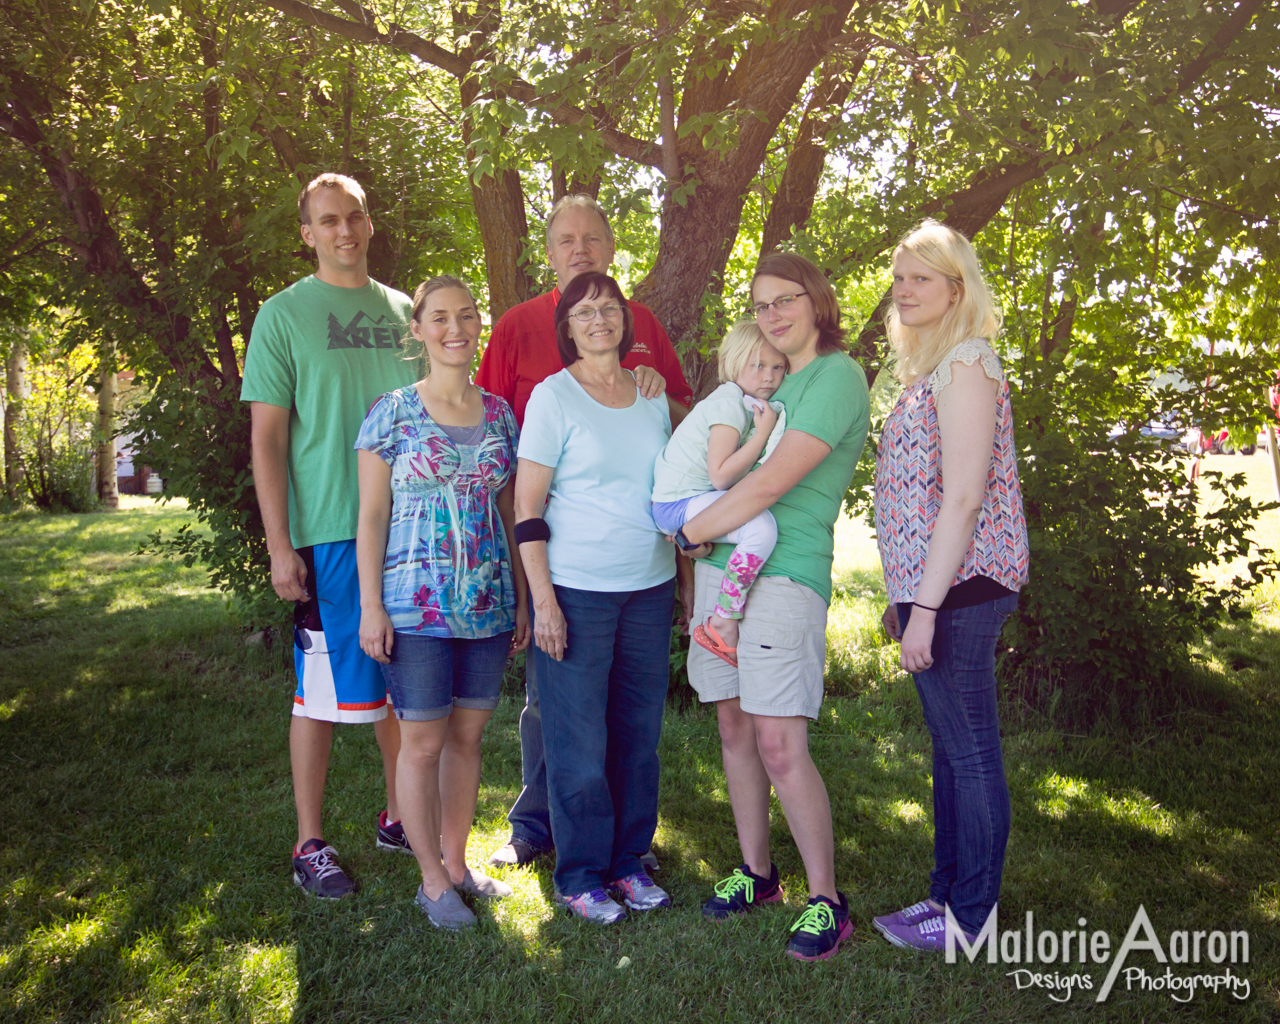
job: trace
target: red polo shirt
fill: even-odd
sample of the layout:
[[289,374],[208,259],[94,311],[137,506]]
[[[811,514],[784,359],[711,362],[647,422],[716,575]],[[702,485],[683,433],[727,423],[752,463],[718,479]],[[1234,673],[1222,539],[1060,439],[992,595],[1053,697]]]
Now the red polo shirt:
[[[556,289],[509,309],[494,326],[475,379],[477,385],[503,398],[511,405],[518,423],[522,425],[527,404],[533,388],[549,376],[564,368],[557,345],[553,314],[561,293]],[[685,379],[680,361],[665,331],[651,311],[643,305],[628,300],[634,325],[635,340],[633,346],[621,363],[624,368],[633,370],[640,366],[651,366],[666,379],[666,395],[688,407],[693,393]]]

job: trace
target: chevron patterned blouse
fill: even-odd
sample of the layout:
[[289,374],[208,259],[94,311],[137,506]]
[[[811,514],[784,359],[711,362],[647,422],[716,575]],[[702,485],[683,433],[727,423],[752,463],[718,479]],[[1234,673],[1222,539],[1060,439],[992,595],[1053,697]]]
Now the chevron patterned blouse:
[[890,603],[911,603],[921,578],[943,490],[935,397],[952,381],[951,365],[957,360],[971,366],[979,358],[987,375],[998,382],[995,438],[983,503],[971,544],[952,585],[976,577],[987,577],[1011,591],[1019,591],[1028,579],[1029,547],[1015,450],[1009,389],[998,358],[985,339],[974,338],[957,345],[928,377],[906,387],[884,425],[877,454],[874,502],[878,543]]

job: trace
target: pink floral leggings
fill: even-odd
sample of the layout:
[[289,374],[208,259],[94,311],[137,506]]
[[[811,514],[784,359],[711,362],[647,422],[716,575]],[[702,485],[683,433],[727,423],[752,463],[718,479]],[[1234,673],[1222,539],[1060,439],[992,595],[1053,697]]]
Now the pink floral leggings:
[[[716,613],[726,618],[741,619],[750,589],[777,543],[777,523],[771,512],[765,510],[741,526],[715,539],[716,543],[733,543],[735,547],[726,564],[715,608]],[[714,503],[727,492],[716,491],[697,496],[689,502],[685,514],[686,522]]]

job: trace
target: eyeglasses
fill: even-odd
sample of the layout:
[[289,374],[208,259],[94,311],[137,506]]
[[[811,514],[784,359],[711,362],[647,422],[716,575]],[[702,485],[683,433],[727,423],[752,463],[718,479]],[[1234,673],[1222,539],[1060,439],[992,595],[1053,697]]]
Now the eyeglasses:
[[773,302],[753,304],[750,308],[753,315],[758,318],[764,316],[768,311],[772,307],[781,312],[794,303],[799,297],[808,294],[802,291],[794,294],[779,296]]
[[614,320],[621,316],[623,311],[621,306],[616,304],[608,304],[596,309],[588,308],[582,308],[572,312],[568,315],[579,322],[584,324],[592,322],[598,315],[608,320]]

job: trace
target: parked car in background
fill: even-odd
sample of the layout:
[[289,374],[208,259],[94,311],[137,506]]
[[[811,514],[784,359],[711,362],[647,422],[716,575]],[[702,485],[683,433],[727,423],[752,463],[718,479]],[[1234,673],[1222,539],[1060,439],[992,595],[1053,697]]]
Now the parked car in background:
[[1192,427],[1183,438],[1183,444],[1188,452],[1195,455],[1218,454],[1232,454],[1253,455],[1257,449],[1257,443],[1246,444],[1237,448],[1231,440],[1228,430],[1224,428],[1215,432],[1205,433],[1198,427]]

